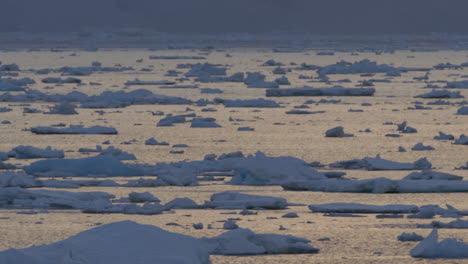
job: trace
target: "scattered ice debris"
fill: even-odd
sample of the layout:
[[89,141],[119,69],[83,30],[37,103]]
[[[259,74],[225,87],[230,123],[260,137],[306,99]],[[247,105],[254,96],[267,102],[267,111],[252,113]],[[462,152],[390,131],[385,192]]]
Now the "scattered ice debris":
[[67,176],[74,177],[106,177],[125,176],[129,177],[134,176],[142,176],[143,174],[140,169],[126,165],[116,158],[110,155],[99,156],[79,159],[61,159],[43,160],[35,162],[30,165],[25,167],[24,169],[26,173],[37,176],[50,177],[63,177]]
[[331,203],[327,204],[310,205],[308,206],[311,211],[315,213],[390,213],[394,214],[403,213],[413,213],[418,211],[418,207],[414,205],[402,205],[398,204],[384,205],[370,205],[355,203]]
[[79,113],[75,110],[76,105],[68,103],[64,102],[66,103],[62,103],[58,104],[51,108],[49,112],[45,112],[45,114],[53,114],[70,115],[74,115]]
[[196,118],[192,120],[191,125],[190,127],[195,128],[213,128],[222,127],[214,121],[216,121],[216,119],[214,118]]
[[330,164],[330,167],[336,168],[351,169],[356,169],[379,170],[416,170],[429,169],[433,166],[426,158],[422,158],[418,160],[413,163],[404,163],[387,160],[381,158],[378,156],[374,158],[367,157],[363,159],[356,159],[352,160],[340,161]]
[[410,241],[420,241],[424,240],[424,237],[421,236],[413,232],[414,233],[408,233],[404,232],[397,237],[398,240],[403,242]]
[[212,238],[202,238],[201,240],[207,243],[211,253],[215,255],[251,255],[274,254],[305,254],[318,253],[319,249],[315,248],[309,244],[310,240],[290,235],[264,234],[257,234],[248,229],[237,228],[233,230]]
[[139,193],[137,192],[133,192],[129,194],[129,201],[133,203],[137,203],[154,202],[160,202],[160,200],[150,193],[148,192]]
[[260,98],[258,99],[235,100],[230,100],[218,98],[216,98],[214,102],[224,104],[225,107],[247,107],[268,108],[277,108],[281,106],[276,102],[272,100],[268,100]]
[[64,151],[62,150],[57,150],[53,149],[49,146],[44,149],[37,148],[32,146],[22,146],[22,145],[16,147],[12,149],[12,153],[16,159],[28,159],[49,158],[64,158]]
[[288,204],[286,199],[268,196],[264,196],[245,194],[234,192],[223,192],[211,195],[210,201],[206,201],[204,205],[209,208],[222,209],[281,209],[285,209]]
[[427,145],[424,145],[424,144],[420,142],[418,143],[411,148],[411,150],[416,151],[420,151],[435,150],[435,148],[431,146]]
[[172,81],[163,80],[161,81],[144,81],[137,79],[134,80],[125,82],[125,85],[129,85],[127,86],[134,85],[172,85],[176,83]]
[[446,134],[442,132],[438,131],[439,135],[438,136],[434,136],[434,139],[439,140],[454,140],[455,138],[454,136],[450,134]]
[[454,144],[461,145],[468,145],[468,136],[465,136],[463,133],[459,138],[455,140]]
[[448,238],[438,243],[438,233],[437,229],[433,229],[433,231],[422,241],[415,247],[410,251],[411,256],[417,258],[438,258],[455,259],[468,258],[468,245],[463,242],[463,241],[451,238]]
[[167,146],[170,144],[166,142],[161,142],[157,141],[153,136],[152,138],[148,139],[145,141],[145,145],[156,145]]
[[76,78],[72,78],[72,77],[64,79],[60,78],[50,77],[48,77],[41,80],[44,83],[52,83],[59,84],[68,83],[72,83],[77,84],[82,82],[80,79]]
[[326,131],[325,134],[326,137],[351,137],[354,135],[352,134],[348,134],[344,133],[344,128],[342,126],[338,126],[338,127],[333,128]]
[[464,98],[464,96],[460,94],[460,92],[459,91],[455,91],[441,90],[434,90],[428,93],[422,94],[415,96],[415,98],[433,98],[440,99],[445,98],[449,99],[458,98]]
[[130,221],[123,221],[104,225],[85,231],[66,239],[52,244],[21,249],[10,249],[0,253],[0,263],[24,263],[35,264],[68,262],[69,263],[111,263],[116,264],[139,263],[155,263],[178,264],[182,263],[201,264],[209,264],[209,247],[196,238],[166,231],[154,226],[140,224]]
[[324,88],[312,88],[308,87],[300,88],[292,88],[270,89],[266,89],[266,97],[277,97],[300,96],[373,96],[375,92],[375,88],[346,88],[339,86]]
[[41,126],[31,128],[31,132],[35,134],[116,134],[118,133],[116,129],[111,127],[97,126],[95,126],[87,128],[81,125],[70,125],[70,127],[66,128],[61,128]]
[[424,170],[420,172],[413,172],[404,177],[403,180],[463,180],[463,177],[447,173],[445,173],[429,170]]

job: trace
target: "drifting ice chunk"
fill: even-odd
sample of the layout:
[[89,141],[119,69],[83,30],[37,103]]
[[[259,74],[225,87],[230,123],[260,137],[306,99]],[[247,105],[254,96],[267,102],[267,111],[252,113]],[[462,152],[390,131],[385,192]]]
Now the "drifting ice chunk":
[[55,177],[62,177],[66,176],[75,177],[94,177],[101,176],[99,177],[132,176],[143,176],[142,172],[138,169],[129,166],[112,156],[108,155],[99,156],[80,159],[68,159],[46,160],[37,161],[26,167],[23,169],[29,174],[38,176]]
[[65,83],[81,83],[81,80],[76,78],[67,78],[65,79],[50,77],[42,79],[43,84],[44,83],[56,83],[60,84]]
[[415,98],[433,98],[440,99],[445,98],[449,99],[456,98],[464,98],[464,96],[459,93],[461,92],[457,91],[454,91],[454,92],[446,90],[434,90],[428,93],[422,94],[415,96]]
[[457,139],[454,143],[454,144],[463,145],[468,145],[468,136],[466,136],[463,134],[461,135],[460,135],[459,139]]
[[468,81],[466,80],[462,81],[460,81],[448,82],[445,87],[446,88],[455,88],[468,89]]
[[468,258],[468,245],[461,241],[455,239],[449,238],[442,241],[438,243],[438,232],[435,228],[428,237],[427,237],[420,243],[410,251],[411,256],[417,258],[454,258],[458,259],[461,258]]
[[440,193],[463,192],[468,192],[468,181],[429,180],[421,180],[417,181],[411,180],[392,180],[385,178],[375,178],[377,179],[357,180],[324,180],[291,182],[281,185],[285,190],[300,191],[311,191],[334,192],[367,193]]
[[11,171],[7,171],[1,174],[0,175],[0,186],[1,188],[10,187],[19,187],[23,188],[40,187],[41,185],[39,181],[34,179],[32,176],[24,174],[25,173],[18,173]]
[[270,209],[285,209],[287,205],[287,200],[282,198],[273,197],[267,196],[262,196],[245,194],[233,192],[221,192],[223,193],[212,194],[210,201],[205,202],[204,206],[211,208],[220,209],[251,209],[255,208]]
[[34,264],[57,263],[110,263],[115,264],[142,263],[189,264],[210,264],[208,246],[196,238],[169,232],[154,226],[144,225],[129,221],[124,221],[108,224],[85,231],[69,238],[49,245],[37,246],[20,250],[12,249],[0,252],[0,263],[23,263]]
[[78,113],[75,109],[75,105],[68,103],[60,103],[62,104],[58,104],[51,108],[50,111],[45,113],[46,114],[54,114],[71,115],[78,114]]
[[430,169],[433,165],[425,158],[420,159],[413,163],[402,163],[383,159],[378,156],[374,158],[367,157],[363,159],[360,159],[341,161],[330,164],[330,167],[336,168],[351,169],[357,169],[378,170],[413,170]]
[[64,158],[64,151],[62,150],[58,150],[52,149],[49,145],[47,148],[43,149],[37,148],[30,146],[18,146],[14,148],[13,147],[12,151],[14,154],[16,159],[27,159],[48,158]]
[[355,203],[328,203],[330,204],[308,205],[309,209],[313,212],[330,213],[391,213],[395,214],[402,213],[412,213],[418,211],[418,207],[414,205],[402,205],[398,204],[386,205],[378,206],[380,205],[370,205]]
[[81,125],[71,125],[70,127],[66,128],[46,127],[42,126],[36,127],[31,128],[31,132],[35,134],[116,134],[118,133],[116,129],[111,127],[97,126],[86,128]]
[[431,146],[427,145],[424,145],[424,144],[420,142],[418,143],[411,148],[411,150],[416,151],[422,151],[431,150],[435,150],[435,148]]
[[196,118],[192,120],[191,125],[192,128],[213,128],[222,127],[214,121],[216,121],[216,119],[212,118]]
[[159,142],[153,137],[145,141],[145,145],[159,145],[166,146],[170,144],[166,142]]
[[101,206],[110,206],[110,199],[116,196],[102,192],[71,192],[61,191],[39,190],[29,190],[16,187],[0,188],[0,204],[13,204],[14,206],[32,208],[40,208],[47,209],[51,208],[72,209],[82,209],[99,204]]
[[318,253],[319,249],[312,247],[309,240],[302,238],[289,235],[263,234],[257,234],[248,229],[239,229],[232,230],[213,238],[205,238],[201,239],[208,244],[211,254],[220,255],[249,255],[272,254],[303,254]]
[[124,84],[129,86],[132,85],[172,85],[176,83],[172,81],[163,80],[161,81],[144,81],[137,79],[136,79],[132,81],[128,81]]
[[439,135],[434,137],[434,139],[439,140],[452,140],[456,138],[453,135],[447,134],[444,133],[439,131]]
[[465,107],[462,107],[457,110],[457,114],[460,115],[468,115],[468,106],[463,106]]
[[129,198],[130,202],[134,203],[153,202],[160,202],[160,200],[150,193],[148,192],[139,193],[135,192],[133,192],[129,194]]
[[405,242],[406,241],[421,241],[425,239],[421,236],[413,232],[414,233],[406,233],[404,232],[398,236],[398,240],[401,241]]
[[273,89],[266,89],[266,97],[277,97],[300,96],[373,96],[375,92],[375,88],[346,88],[339,86],[327,88],[311,88],[307,87],[301,88],[295,88]]
[[326,137],[351,137],[354,135],[352,134],[345,134],[344,132],[344,128],[342,126],[338,126],[338,127],[333,128],[326,131],[325,134]]
[[352,63],[344,61],[341,61],[335,64],[330,65],[323,67],[321,67],[318,71],[319,74],[345,74],[368,73],[378,73],[395,72],[399,69],[386,64],[378,64],[367,59],[365,59],[358,62]]
[[461,180],[464,178],[462,177],[447,173],[438,172],[430,170],[424,170],[421,172],[413,172],[403,178],[403,180]]
[[235,175],[230,182],[230,184],[244,185],[279,185],[290,182],[315,180],[320,179],[327,179],[324,175],[311,168],[305,161],[291,157],[267,157],[259,153],[255,157],[233,158],[223,160],[223,168],[234,170]]
[[248,107],[269,108],[276,108],[280,107],[280,105],[274,101],[260,98],[258,99],[235,100],[229,100],[217,98],[215,100],[216,103],[220,103],[224,104],[225,107]]

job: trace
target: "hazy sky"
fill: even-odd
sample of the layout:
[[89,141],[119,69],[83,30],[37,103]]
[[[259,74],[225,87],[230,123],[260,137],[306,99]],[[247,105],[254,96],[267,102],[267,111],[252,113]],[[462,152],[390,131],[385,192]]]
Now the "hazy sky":
[[305,31],[316,33],[376,33],[451,32],[468,33],[468,0],[0,0],[0,31],[24,30],[29,31],[77,31],[82,28],[123,27],[145,27],[167,32],[268,32],[282,30]]

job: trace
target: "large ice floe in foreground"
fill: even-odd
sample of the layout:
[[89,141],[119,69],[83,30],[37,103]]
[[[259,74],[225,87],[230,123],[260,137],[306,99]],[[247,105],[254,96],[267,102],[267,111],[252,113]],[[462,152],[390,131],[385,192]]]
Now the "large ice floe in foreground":
[[209,255],[252,255],[275,254],[303,254],[318,253],[319,249],[315,248],[309,244],[310,240],[290,235],[264,234],[258,234],[248,229],[238,229],[226,232],[216,237],[199,239],[184,235],[166,231],[158,227],[140,224],[130,221],[123,221],[108,224],[85,231],[64,240],[47,245],[38,246],[22,249],[11,249],[0,252],[0,263],[17,263],[40,264],[60,263],[79,264],[91,263],[116,264],[126,264],[130,263],[139,264],[159,263],[164,264],[210,264]]
[[455,259],[468,258],[468,244],[464,243],[463,241],[451,238],[448,238],[439,242],[438,239],[438,232],[436,228],[428,236],[415,247],[410,251],[411,256],[417,258],[440,258]]
[[47,245],[30,247],[25,249],[10,249],[0,253],[0,263],[18,263],[39,264],[62,263],[79,264],[83,263],[124,264],[132,263],[137,264],[161,263],[168,264],[209,264],[209,248],[197,239],[192,237],[166,231],[154,226],[138,224],[130,221],[124,221],[105,225],[88,230],[61,241]]
[[78,159],[54,159],[37,161],[24,168],[26,173],[37,176],[56,177],[62,177],[66,176],[75,177],[102,177],[125,176],[142,176],[143,174],[141,170],[122,163],[119,159],[110,155],[100,155],[100,156]]
[[339,86],[324,88],[312,88],[308,87],[300,88],[288,88],[266,89],[266,97],[278,97],[301,96],[373,96],[375,92],[375,88],[346,88]]

